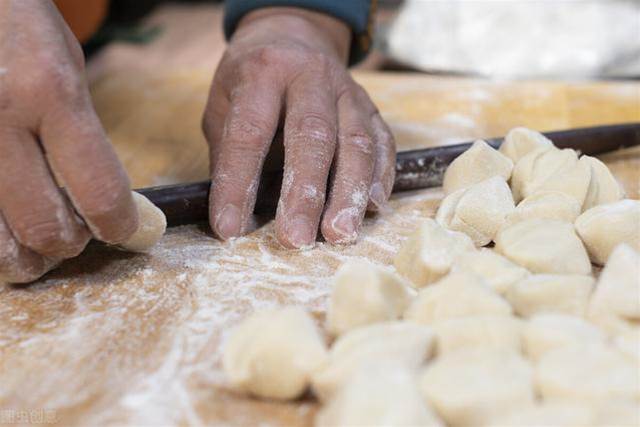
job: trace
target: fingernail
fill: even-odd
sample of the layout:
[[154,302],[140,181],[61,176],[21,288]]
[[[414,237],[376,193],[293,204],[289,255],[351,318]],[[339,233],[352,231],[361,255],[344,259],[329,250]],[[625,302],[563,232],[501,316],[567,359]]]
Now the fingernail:
[[304,215],[297,215],[291,222],[287,229],[288,231],[288,237],[291,244],[297,248],[304,248],[313,245],[316,235],[316,231],[313,226],[312,223],[308,217]]
[[373,203],[378,209],[384,209],[387,203],[384,188],[381,183],[377,182],[378,183],[373,184],[370,191],[370,199]]
[[230,238],[239,236],[241,232],[241,212],[237,207],[231,204],[227,204],[218,215],[215,224],[215,229],[216,233],[221,239],[225,240]]
[[357,219],[353,211],[349,209],[344,209],[336,216],[332,223],[332,227],[336,232],[342,236],[338,242],[339,243],[347,243],[355,241],[357,237]]

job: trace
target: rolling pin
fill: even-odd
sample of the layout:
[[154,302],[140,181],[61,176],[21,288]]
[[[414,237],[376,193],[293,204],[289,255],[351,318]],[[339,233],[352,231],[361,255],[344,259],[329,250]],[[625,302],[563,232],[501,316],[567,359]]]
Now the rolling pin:
[[[472,142],[407,151],[397,153],[395,181],[393,191],[397,192],[441,186],[444,173],[448,165],[471,146]],[[192,183],[172,185],[140,189],[136,191],[144,195],[163,211],[167,218],[168,225],[173,226],[203,222],[208,219],[208,198],[211,184],[210,180]],[[640,145],[640,123],[621,124],[564,130],[542,133],[559,148],[570,148],[587,155],[595,155],[623,148]],[[263,173],[255,209],[255,213],[261,215],[273,215],[276,209],[282,177],[282,171]],[[488,144],[497,149],[505,138],[491,138],[485,140]]]

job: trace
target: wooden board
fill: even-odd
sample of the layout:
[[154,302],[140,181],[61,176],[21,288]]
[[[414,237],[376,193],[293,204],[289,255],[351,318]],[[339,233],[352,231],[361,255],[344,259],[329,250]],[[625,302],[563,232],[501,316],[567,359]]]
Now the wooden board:
[[[420,218],[433,215],[442,195],[438,189],[394,196],[391,214],[366,219],[361,238],[352,247],[335,247],[321,242],[310,251],[285,251],[276,244],[270,222],[251,235],[225,244],[214,240],[203,226],[174,228],[149,255],[132,255],[93,243],[84,254],[33,285],[25,287],[0,286],[0,425],[39,419],[64,425],[110,424],[310,425],[316,405],[309,398],[286,404],[256,401],[228,391],[220,367],[221,347],[233,324],[256,308],[286,304],[302,305],[313,312],[319,323],[323,321],[331,275],[343,261],[361,256],[388,265],[402,240]],[[358,73],[356,79],[366,87],[393,129],[401,149],[450,143],[480,137],[501,135],[517,124],[544,130],[640,120],[640,84],[617,82],[581,83],[539,82],[499,82],[402,74]],[[125,70],[93,73],[93,94],[98,112],[136,187],[201,179],[207,176],[206,146],[199,127],[212,70],[209,63],[197,65],[186,60],[185,68],[134,65]],[[631,197],[639,198],[640,150],[613,153],[603,157]],[[208,25],[210,15],[198,14],[199,25]],[[127,51],[132,63],[141,57],[135,52]]]

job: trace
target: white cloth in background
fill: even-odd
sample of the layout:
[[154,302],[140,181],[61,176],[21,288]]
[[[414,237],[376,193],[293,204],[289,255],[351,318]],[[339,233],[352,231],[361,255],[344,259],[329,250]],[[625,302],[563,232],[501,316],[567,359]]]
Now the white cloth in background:
[[426,71],[441,71],[501,77],[619,77],[640,76],[640,0],[476,0],[407,0],[388,32],[386,39],[386,52],[396,60]]

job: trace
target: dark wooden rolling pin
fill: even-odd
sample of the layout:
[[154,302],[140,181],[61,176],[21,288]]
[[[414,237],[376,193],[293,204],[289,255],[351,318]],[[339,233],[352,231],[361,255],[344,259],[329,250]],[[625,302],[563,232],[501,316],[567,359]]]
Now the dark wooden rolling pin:
[[[449,164],[459,155],[469,148],[472,142],[453,145],[399,152],[397,156],[394,192],[436,187],[441,185],[444,172]],[[194,183],[163,186],[135,190],[147,197],[166,214],[169,227],[206,221],[208,217],[208,198],[211,181],[203,181]],[[595,155],[623,148],[640,145],[640,123],[623,124],[574,129],[544,133],[558,148],[571,148],[588,155]],[[255,210],[256,214],[272,215],[276,208],[282,176],[281,172],[272,172],[263,174]],[[485,139],[493,148],[498,148],[504,138]]]

